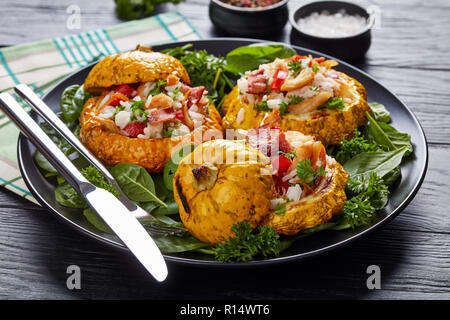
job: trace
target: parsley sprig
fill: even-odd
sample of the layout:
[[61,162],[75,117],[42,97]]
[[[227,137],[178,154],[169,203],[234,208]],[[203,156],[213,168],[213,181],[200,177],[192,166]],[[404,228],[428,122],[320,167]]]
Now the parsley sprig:
[[104,189],[108,191],[117,197],[119,197],[120,193],[115,189],[113,185],[109,183],[103,175],[103,174],[99,172],[96,168],[91,165],[89,165],[89,166],[81,170],[82,175],[90,182],[96,186],[97,187]]
[[390,193],[387,186],[384,181],[373,172],[359,176],[348,181],[347,192],[352,197],[344,203],[344,221],[349,224],[353,228],[371,224],[376,211],[384,207],[388,201],[388,197]]
[[233,225],[231,229],[235,235],[235,237],[229,237],[225,242],[218,245],[214,250],[216,260],[224,262],[230,262],[237,261],[246,262],[254,259],[254,257],[260,255],[264,257],[272,256],[278,254],[280,251],[280,243],[279,236],[273,228],[268,226],[262,226],[256,229],[252,229],[250,223],[244,221],[237,224]]
[[318,108],[319,110],[322,109],[341,109],[339,110],[345,109],[345,103],[344,103],[342,98],[338,97],[333,97],[328,100],[328,101]]
[[337,153],[335,158],[338,162],[342,164],[353,157],[361,153],[366,152],[375,152],[380,150],[380,147],[376,144],[368,142],[365,138],[361,136],[360,132],[355,128],[354,134],[354,138],[350,140],[346,140],[344,139],[341,143],[341,148]]
[[294,78],[301,72],[302,68],[302,60],[294,61],[296,60],[291,60],[288,64],[288,68],[292,73],[292,77],[294,77]]
[[317,171],[316,170],[315,172],[311,165],[310,159],[305,159],[307,160],[300,161],[297,165],[297,175],[299,179],[310,186],[312,186],[316,184],[318,178],[322,176],[326,173],[322,165]]

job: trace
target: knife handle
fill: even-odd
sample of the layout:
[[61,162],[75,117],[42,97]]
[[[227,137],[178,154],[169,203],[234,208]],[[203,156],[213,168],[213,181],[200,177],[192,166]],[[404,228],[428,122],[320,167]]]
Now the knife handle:
[[81,154],[95,167],[111,182],[115,180],[109,171],[80,141],[61,120],[47,105],[47,104],[40,99],[26,84],[20,84],[15,87],[16,93],[31,104],[34,110],[44,119],[61,135]]
[[55,168],[73,187],[79,191],[88,190],[85,188],[95,188],[78,170],[67,157],[47,135],[31,117],[18,103],[10,94],[4,92],[0,94],[0,108],[19,128],[32,142],[36,147]]

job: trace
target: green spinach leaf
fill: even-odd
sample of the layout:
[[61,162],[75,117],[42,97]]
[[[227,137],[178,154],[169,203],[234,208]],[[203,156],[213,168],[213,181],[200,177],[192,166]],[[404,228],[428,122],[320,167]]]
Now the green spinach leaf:
[[97,214],[92,208],[88,208],[83,211],[83,214],[88,221],[90,223],[96,228],[106,233],[113,234],[115,234],[114,233]]
[[371,108],[373,112],[374,119],[379,122],[388,123],[390,122],[390,114],[385,107],[385,106],[379,103],[375,102],[370,102],[372,103],[368,103]]
[[357,155],[349,160],[345,163],[343,165],[345,169],[350,175],[351,179],[356,179],[358,176],[372,172],[375,172],[380,178],[384,178],[387,174],[398,167],[401,163],[402,159],[404,155],[407,151],[406,147],[405,147],[391,151],[383,152],[365,152]]
[[177,253],[189,251],[212,246],[210,244],[202,242],[192,236],[183,237],[171,236],[166,236],[162,237],[153,237],[153,238],[160,250],[164,253]]
[[242,74],[247,71],[257,69],[259,65],[271,62],[277,58],[281,58],[281,59],[290,57],[296,54],[295,50],[285,45],[281,44],[264,45],[259,44],[251,46],[245,46],[237,48],[229,52],[226,56],[227,65],[225,70],[235,73]]
[[87,204],[81,195],[79,195],[77,191],[70,185],[66,181],[56,187],[55,192],[55,198],[58,203],[63,206],[71,208],[86,208]]
[[112,174],[127,197],[134,201],[139,202],[154,201],[164,206],[167,205],[156,196],[154,183],[149,173],[142,167],[137,165],[125,163],[122,163],[115,166],[111,169],[111,174]]

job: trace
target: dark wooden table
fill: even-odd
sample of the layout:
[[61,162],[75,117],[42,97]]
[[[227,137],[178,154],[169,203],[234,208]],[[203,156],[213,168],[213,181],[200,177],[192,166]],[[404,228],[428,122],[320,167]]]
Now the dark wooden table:
[[[0,298],[43,299],[316,299],[450,299],[450,293],[450,124],[450,58],[450,2],[446,0],[427,1],[411,0],[407,1],[377,0],[363,3],[379,5],[382,16],[381,28],[373,32],[373,44],[365,60],[357,65],[376,78],[398,95],[416,114],[424,127],[429,143],[430,158],[428,172],[421,189],[409,206],[389,225],[352,245],[318,258],[272,267],[243,270],[210,270],[169,264],[169,280],[159,285],[128,255],[105,246],[85,237],[62,224],[45,210],[3,189],[0,193]],[[81,22],[82,31],[119,23],[113,12],[113,1],[75,1],[3,0],[0,12],[0,46],[12,45],[66,34],[66,9],[70,3],[78,3],[82,11]],[[164,4],[158,8],[158,12],[177,10],[183,13],[205,38],[225,35],[214,29],[208,17],[207,0],[188,0],[177,6]],[[69,291],[66,287],[66,267],[72,264],[80,265],[82,273],[82,289]],[[378,265],[381,269],[381,290],[368,290],[366,286],[366,270],[369,265]],[[289,42],[290,26],[283,33],[271,39]],[[295,6],[299,1],[292,1],[290,7]]]

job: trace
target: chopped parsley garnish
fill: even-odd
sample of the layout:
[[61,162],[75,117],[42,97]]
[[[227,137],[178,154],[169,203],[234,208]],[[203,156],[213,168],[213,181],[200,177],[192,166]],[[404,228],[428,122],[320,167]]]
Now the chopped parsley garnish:
[[302,101],[303,101],[304,98],[301,96],[293,95],[288,97],[289,101],[288,103],[284,102],[281,102],[279,105],[280,116],[283,116],[288,110],[289,105],[296,104]]
[[290,153],[285,152],[287,153],[283,152],[280,152],[280,154],[282,154],[291,160],[293,160],[296,154],[295,151]]
[[319,109],[326,109],[324,108],[331,109],[345,109],[345,105],[342,98],[336,97],[332,97],[334,98],[330,98],[328,101],[318,108]]
[[262,101],[258,103],[257,101],[255,104],[255,105],[259,111],[270,111],[270,108],[269,108],[266,100],[262,100]]
[[144,110],[145,105],[144,101],[140,100],[138,101],[134,100],[130,100],[132,101],[131,109],[132,113],[130,119],[132,121],[134,121],[138,120],[137,117],[143,118],[138,122],[143,122],[147,121],[147,117],[149,113],[149,112]]
[[300,161],[297,165],[297,177],[305,183],[311,186],[315,185],[318,178],[322,176],[326,173],[322,165],[316,172],[315,172],[311,165],[310,159],[305,159],[307,160]]
[[305,99],[304,98],[303,96],[293,95],[289,95],[291,96],[288,96],[289,101],[289,105],[296,104],[301,102]]
[[175,136],[178,136],[179,134],[179,130],[176,129],[181,125],[177,123],[178,124],[171,124],[171,125],[164,128],[163,133],[164,138]]
[[155,87],[150,91],[150,95],[154,96],[162,92],[162,86],[165,86],[167,83],[167,81],[163,80],[158,80],[158,81]]
[[218,244],[214,251],[216,260],[224,262],[228,262],[239,261],[244,262],[252,260],[255,256],[259,255],[266,257],[276,255],[280,252],[280,244],[279,236],[273,227],[266,226],[262,226],[256,229],[252,229],[249,222],[244,221],[234,225],[230,228],[235,233],[235,237],[230,237],[222,243]]
[[112,118],[114,119],[115,117],[119,112],[124,110],[125,108],[124,106],[120,105],[118,106],[117,106],[114,113]]
[[301,72],[302,68],[302,60],[294,61],[296,60],[291,60],[288,64],[288,68],[291,72],[292,70],[292,77],[295,77]]
[[277,204],[274,209],[274,213],[281,216],[284,216],[286,211],[286,203],[277,203]]
[[280,116],[282,116],[286,113],[288,108],[288,104],[286,102],[282,102],[279,104],[279,108]]
[[312,71],[315,73],[317,73],[319,70],[319,65],[318,63],[314,63],[311,67]]
[[320,91],[319,90],[319,87],[315,86],[314,87],[310,87],[310,90],[316,92]]

